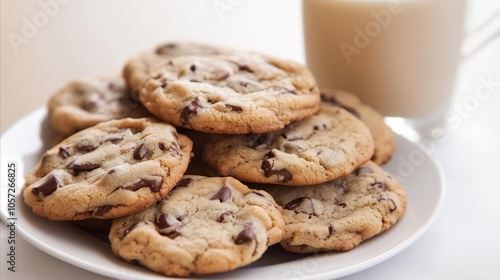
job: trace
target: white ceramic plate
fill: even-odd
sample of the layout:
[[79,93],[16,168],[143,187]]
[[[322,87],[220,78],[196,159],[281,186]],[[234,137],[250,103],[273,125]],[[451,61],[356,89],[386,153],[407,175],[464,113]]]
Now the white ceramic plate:
[[[402,182],[407,192],[409,203],[404,217],[391,229],[363,243],[358,247],[348,252],[301,255],[285,252],[278,246],[271,247],[259,261],[249,266],[230,272],[210,276],[211,279],[227,279],[231,278],[248,279],[331,279],[351,274],[368,268],[384,261],[405,249],[424,233],[436,216],[443,201],[444,183],[441,168],[418,146],[398,136],[397,141],[397,150],[392,161],[383,167]],[[53,222],[34,215],[29,208],[25,206],[20,192],[25,176],[34,166],[56,136],[46,117],[46,110],[42,108],[27,116],[17,123],[1,137],[1,218],[5,223],[8,219],[7,190],[8,186],[7,175],[8,162],[16,162],[18,174],[17,179],[18,185],[16,190],[17,204],[15,211],[18,233],[30,243],[45,252],[68,263],[99,274],[119,279],[170,279],[141,267],[129,264],[114,256],[108,244],[92,235],[64,222]]]

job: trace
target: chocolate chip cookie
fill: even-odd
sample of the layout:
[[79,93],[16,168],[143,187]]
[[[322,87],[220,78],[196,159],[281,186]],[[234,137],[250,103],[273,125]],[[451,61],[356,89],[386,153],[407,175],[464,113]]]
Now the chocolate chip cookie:
[[25,203],[32,208],[34,213],[52,220],[78,220],[90,218],[109,219],[127,215],[146,208],[155,203],[168,193],[181,178],[189,163],[192,143],[187,137],[177,133],[173,126],[149,118],[135,119],[126,119],[103,122],[74,134],[46,152],[39,162],[26,178],[23,192]]
[[233,135],[213,135],[206,145],[203,152],[203,159],[214,171],[223,176],[233,176],[241,181],[299,186],[323,183],[351,173],[355,168],[368,160],[372,157],[374,146],[372,137],[367,127],[357,118],[342,108],[328,103],[323,103],[318,114],[293,124],[283,129],[263,134]]
[[117,219],[113,223],[109,236],[114,254],[129,262],[145,266],[154,271],[170,276],[187,276],[191,274],[208,274],[229,271],[253,262],[261,257],[269,245],[280,242],[283,234],[284,223],[281,209],[269,194],[263,191],[250,189],[235,179],[227,177],[184,176],[174,189],[160,202],[147,209],[135,214]]
[[260,186],[274,197],[277,203],[284,207],[285,235],[281,243],[282,247],[289,251],[299,253],[307,253],[319,251],[346,251],[354,248],[364,241],[388,229],[402,218],[407,206],[407,199],[405,191],[398,181],[374,163],[370,161],[357,168],[354,172],[347,176],[325,183],[313,186],[301,187],[267,186]]
[[395,149],[395,134],[389,126],[385,124],[383,116],[373,108],[363,103],[358,97],[351,93],[337,89],[331,88],[320,89],[322,102],[328,102],[342,107],[347,110],[360,119],[367,125],[374,139],[375,148],[373,156],[371,160],[378,164],[385,164],[391,159]]
[[78,79],[70,82],[52,95],[48,103],[48,114],[54,128],[59,132],[67,136],[101,122],[116,119],[121,119],[129,117],[138,118],[152,116],[140,103],[133,100],[129,96],[124,79],[118,76],[107,76],[105,77],[87,77]]
[[161,119],[176,126],[209,133],[228,133],[232,134],[263,133],[282,128],[291,123],[309,117],[318,111],[320,102],[319,91],[309,70],[302,65],[291,61],[278,59],[256,54],[242,53],[237,55],[197,55],[173,57],[161,64],[152,72],[151,77],[145,84],[139,95],[139,99],[147,109]]
[[131,97],[138,101],[138,94],[143,87],[144,83],[150,75],[151,71],[155,69],[157,65],[173,57],[188,55],[210,55],[228,53],[236,53],[237,51],[232,49],[203,43],[187,41],[174,41],[161,44],[151,50],[147,50],[139,53],[133,56],[127,61],[123,70],[123,75],[130,89]]

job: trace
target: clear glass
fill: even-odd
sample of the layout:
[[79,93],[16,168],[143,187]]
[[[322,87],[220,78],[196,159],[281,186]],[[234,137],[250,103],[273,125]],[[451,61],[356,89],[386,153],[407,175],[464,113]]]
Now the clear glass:
[[408,0],[394,1],[372,0],[303,0],[303,18],[306,58],[307,64],[314,75],[320,87],[334,87],[349,91],[359,96],[362,101],[373,107],[387,117],[402,118],[393,120],[392,124],[396,123],[407,128],[401,131],[411,132],[407,135],[413,140],[417,140],[434,128],[443,124],[444,114],[450,104],[454,90],[455,78],[461,58],[461,43],[463,39],[465,4],[466,0]]

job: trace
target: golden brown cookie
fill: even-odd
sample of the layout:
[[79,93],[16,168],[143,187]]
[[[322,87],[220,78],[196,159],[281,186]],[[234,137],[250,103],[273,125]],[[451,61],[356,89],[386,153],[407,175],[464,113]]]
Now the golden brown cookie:
[[281,209],[267,192],[257,190],[253,190],[232,178],[193,176],[185,176],[169,194],[159,203],[141,212],[114,221],[109,236],[114,253],[127,261],[145,266],[154,271],[170,276],[187,276],[191,274],[207,274],[230,271],[253,262],[260,258],[269,246],[281,241],[284,223]]
[[318,111],[320,102],[319,91],[309,70],[302,65],[291,61],[272,58],[261,55],[248,53],[235,55],[197,55],[173,57],[156,67],[140,92],[139,99],[147,109],[161,119],[176,126],[209,133],[229,133],[234,134],[261,133],[283,128],[284,126],[312,115]]
[[342,108],[331,104],[323,103],[318,114],[293,124],[283,129],[263,134],[231,135],[213,135],[205,147],[203,153],[203,159],[214,171],[223,176],[232,176],[240,180],[250,182],[287,185],[299,186],[323,183],[351,173],[355,168],[368,160],[372,157],[374,146],[372,137],[367,127],[357,118]]
[[123,75],[129,87],[132,99],[138,100],[138,96],[144,85],[151,73],[156,67],[158,65],[173,57],[188,55],[208,55],[223,54],[236,53],[237,51],[229,48],[191,41],[170,41],[159,45],[152,49],[143,51],[135,55],[128,59],[123,70]]
[[270,193],[284,209],[285,229],[285,235],[281,243],[282,247],[289,251],[299,253],[307,253],[321,251],[344,251],[352,249],[364,241],[387,230],[402,218],[407,206],[406,192],[399,182],[374,163],[370,161],[364,164],[349,175],[329,182],[312,186],[302,187],[274,186],[259,186]]
[[153,116],[140,103],[133,100],[129,96],[124,79],[118,76],[104,76],[102,77],[90,77],[80,78],[70,82],[52,95],[48,103],[48,109],[49,117],[53,126],[56,130],[64,135],[68,136],[78,131],[92,126],[102,122],[116,119],[149,117]]
[[155,203],[168,193],[180,179],[187,168],[190,158],[192,143],[188,138],[177,133],[174,127],[156,120],[143,118],[145,119],[127,119],[104,122],[74,134],[46,152],[40,161],[26,178],[23,193],[26,204],[32,208],[34,213],[52,220],[77,220],[90,218],[109,219],[124,216],[146,208]]
[[395,146],[395,134],[389,126],[385,124],[383,116],[373,108],[363,103],[358,97],[351,93],[337,89],[331,88],[320,89],[321,93],[322,102],[325,102],[337,105],[347,110],[364,122],[369,129],[373,137],[375,146],[374,154],[371,160],[378,164],[385,164],[391,159],[396,147]]

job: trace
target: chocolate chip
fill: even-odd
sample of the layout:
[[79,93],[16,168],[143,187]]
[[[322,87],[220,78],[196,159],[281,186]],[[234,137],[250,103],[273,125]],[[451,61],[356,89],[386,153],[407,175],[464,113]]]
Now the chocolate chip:
[[178,219],[177,219],[172,215],[171,215],[163,213],[156,218],[155,224],[158,226],[160,234],[168,237],[172,239],[176,238],[177,237],[181,234],[180,231],[183,227],[183,226]]
[[259,196],[264,197],[266,197],[261,193],[257,191],[253,190],[252,190],[251,192]]
[[375,172],[370,168],[368,167],[360,166],[362,167],[358,167],[355,171],[355,174],[358,176],[362,174],[371,173]]
[[235,216],[234,215],[231,211],[226,211],[221,214],[217,220],[217,222],[223,222],[233,220],[231,219]]
[[316,125],[314,125],[313,128],[315,131],[326,130],[328,128],[326,124],[322,123],[324,124]]
[[361,116],[359,112],[353,108],[345,105],[338,101],[335,97],[331,96],[326,96],[322,94],[321,96],[321,100],[324,102],[327,102],[333,105],[340,107],[344,109],[359,119],[361,119]]
[[269,152],[265,154],[264,158],[266,159],[273,158],[275,157],[275,153],[273,151],[269,151]]
[[340,203],[336,205],[343,207],[341,208],[344,208],[348,205],[345,203]]
[[139,223],[140,222],[135,222],[131,225],[125,230],[120,238],[121,240],[131,232]]
[[231,111],[236,112],[241,112],[244,110],[239,106],[238,106],[226,104],[225,107],[230,109]]
[[385,182],[376,182],[374,183],[373,183],[369,186],[374,186],[381,190],[382,191],[386,191],[387,188]]
[[79,163],[71,162],[71,163],[67,165],[67,168],[72,170],[76,172],[77,173],[81,171],[91,171],[100,167],[101,165],[99,164],[87,162]]
[[59,184],[56,178],[53,174],[50,174],[41,184],[37,186],[32,188],[32,192],[36,195],[40,197],[40,198],[45,197],[55,192],[58,188]]
[[163,142],[159,142],[158,147],[159,145],[159,149],[163,151],[165,148],[165,144]]
[[182,179],[176,184],[174,188],[181,188],[188,187],[194,180],[191,178],[184,178]]
[[163,229],[168,227],[171,225],[168,222],[167,218],[168,216],[166,214],[162,213],[161,215],[157,217],[156,221],[156,225],[161,229]]
[[235,243],[238,244],[242,244],[251,242],[254,240],[256,240],[256,237],[252,226],[249,222],[248,224],[246,224],[244,229],[238,234],[234,240]]
[[240,65],[239,68],[240,71],[245,71],[250,73],[254,73],[254,71],[247,65]]
[[262,169],[264,170],[266,178],[267,177],[269,177],[273,175],[274,174],[273,165],[270,161],[266,160],[265,159],[262,163],[261,168]]
[[160,87],[165,88],[168,86],[168,82],[166,80],[164,83],[163,81],[161,85],[160,86]]
[[386,199],[392,203],[392,207],[390,208],[390,212],[392,212],[396,210],[397,209],[397,205],[393,199],[389,198]]
[[139,160],[141,160],[147,156],[151,153],[149,149],[143,144],[145,143],[142,143],[138,145],[134,151],[133,155],[134,159]]
[[143,188],[148,188],[153,192],[159,192],[161,187],[163,183],[163,178],[160,176],[151,176],[153,177],[147,179],[143,178],[139,179],[140,180],[130,185],[124,186],[120,186],[114,189],[113,192],[114,192],[121,189],[123,190],[127,190],[135,192],[136,191]]
[[285,183],[289,182],[292,178],[292,174],[288,171],[285,169],[281,169],[276,172],[274,172],[278,175],[278,179],[280,177],[282,178],[279,180],[281,183]]
[[130,129],[127,128],[109,136],[103,141],[106,142],[110,142],[114,144],[116,144],[122,141],[126,136],[130,136],[134,134],[133,133]]
[[116,206],[112,205],[106,204],[108,205],[104,205],[100,206],[95,210],[94,215],[97,216],[102,216],[108,212],[113,208]]
[[185,124],[188,124],[189,122],[189,118],[195,115],[197,115],[197,110],[201,108],[200,104],[198,103],[198,99],[196,98],[192,100],[191,101],[186,107],[184,107],[181,111],[181,122]]
[[193,63],[190,67],[190,69],[193,73],[194,72],[196,71],[196,67]]
[[[291,210],[292,210],[297,213],[304,213],[310,215],[317,215],[316,211],[321,212],[321,203],[319,202],[315,202],[309,197],[300,197],[291,201],[284,205],[284,209]],[[315,203],[319,203],[319,205],[315,205]],[[318,209],[315,211],[316,208],[320,208]]]
[[153,179],[148,179],[142,178],[137,182],[122,188],[124,189],[132,191],[136,191],[142,188],[147,187],[153,192],[159,192],[161,187],[163,183],[163,178],[159,176],[155,176],[157,177],[153,177]]
[[250,137],[250,139],[252,142],[250,145],[251,148],[256,149],[264,148],[268,145],[267,143],[269,140],[269,135],[267,134],[251,134],[247,137]]
[[83,153],[88,153],[93,151],[98,147],[96,147],[89,143],[90,144],[86,144],[80,143],[76,145],[77,150]]
[[329,225],[328,228],[329,234],[329,238],[335,231],[335,227],[334,229],[333,225]]
[[293,210],[299,206],[304,200],[309,199],[311,199],[308,197],[300,197],[298,198],[293,200],[289,202],[284,205],[284,208],[288,210]]
[[289,171],[284,168],[277,170],[273,169],[274,165],[273,163],[272,163],[267,159],[262,162],[261,168],[264,172],[265,177],[269,177],[273,175],[277,175],[278,179],[278,181],[282,183],[286,183],[293,179],[292,175]]
[[219,200],[220,202],[224,202],[230,199],[231,197],[231,189],[226,186],[223,186],[219,191],[210,198],[210,200]]
[[119,136],[113,135],[111,136],[107,138],[106,138],[104,142],[110,142],[114,144],[116,144],[123,140],[123,137]]
[[397,205],[393,199],[391,198],[387,198],[380,196],[381,197],[377,197],[377,201],[380,202],[385,201],[389,201],[392,205],[393,206],[389,208],[390,212],[392,212],[396,210],[397,209]]
[[59,149],[58,154],[62,159],[66,159],[67,158],[70,156],[70,153],[67,147],[62,147],[62,145]]

